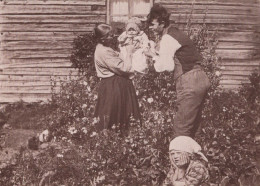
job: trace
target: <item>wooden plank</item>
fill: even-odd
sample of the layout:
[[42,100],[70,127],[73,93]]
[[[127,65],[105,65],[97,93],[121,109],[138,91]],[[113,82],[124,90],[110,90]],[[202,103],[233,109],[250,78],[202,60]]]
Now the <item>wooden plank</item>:
[[38,50],[55,49],[53,50],[60,49],[69,49],[71,50],[73,48],[72,43],[72,41],[53,41],[55,42],[49,41],[11,41],[9,42],[2,42],[0,48],[0,50],[6,50],[10,51],[17,50]]
[[239,6],[235,5],[231,7],[226,5],[218,5],[214,4],[208,5],[203,5],[193,4],[195,5],[190,4],[188,5],[170,4],[165,6],[170,13],[192,14],[191,13],[191,12],[194,14],[201,13],[199,14],[203,14],[207,13],[208,15],[210,14],[214,14],[233,15],[258,15],[258,7],[253,6],[255,7]]
[[46,75],[50,76],[55,75],[77,75],[78,73],[78,71],[76,69],[72,68],[7,68],[3,70],[2,75],[37,75]]
[[235,70],[229,71],[223,70],[222,73],[224,75],[231,75],[244,76],[248,76],[252,74],[252,71],[243,71],[239,70],[233,71]]
[[39,23],[30,23],[26,24],[20,23],[14,23],[12,24],[2,24],[0,28],[1,29],[0,32],[17,32],[18,30],[21,32],[91,32],[95,26],[95,24],[88,24],[70,23],[64,24],[66,23],[61,24],[57,24]]
[[35,87],[8,87],[5,89],[1,88],[0,90],[0,94],[4,94],[19,93],[31,93],[36,94],[38,93],[51,94],[51,90],[50,86],[46,87],[41,87],[43,88]]
[[[0,87],[6,87],[4,88],[11,87],[23,87],[38,86],[51,86],[51,82],[49,81],[36,81],[32,82],[28,81],[2,81]],[[60,85],[60,84],[61,83],[57,84]]]
[[243,60],[242,62],[240,61],[223,61],[222,64],[224,66],[260,66],[260,60]]
[[104,0],[3,0],[0,2],[4,5],[79,5],[77,6],[86,5],[105,5],[106,3],[106,1]]
[[233,75],[225,75],[227,74],[223,75],[222,74],[221,79],[226,80],[236,80],[249,81],[249,77],[247,76]]
[[230,50],[221,49],[217,49],[216,52],[219,57],[220,55],[222,59],[249,59],[258,58],[256,57],[260,54],[256,51],[258,50]]
[[106,6],[102,5],[95,6],[95,9],[93,10],[92,6],[88,5],[76,6],[72,6],[67,4],[61,5],[53,5],[49,6],[43,5],[29,5],[23,4],[25,5],[10,5],[12,6],[6,5],[0,5],[0,15],[17,14],[53,14],[55,15],[60,14],[65,15],[63,14],[68,14],[77,15],[82,14],[87,15],[85,14],[98,15],[105,15],[106,13]]
[[23,67],[33,68],[46,67],[44,68],[48,67],[51,68],[49,67],[53,68],[64,67],[71,67],[72,65],[72,63],[70,62],[59,62],[55,63],[53,62],[49,62],[47,63],[28,63],[18,64],[14,63],[16,64],[11,64],[6,67],[11,68],[25,68]]
[[49,49],[47,50],[36,50],[32,51],[28,50],[14,51],[3,51],[2,53],[3,57],[7,59],[26,58],[46,58],[44,57],[50,58],[48,57],[59,58],[57,57],[61,58],[70,57],[71,53],[71,50],[69,49],[57,49],[55,50]]
[[0,46],[0,50],[6,50],[10,51],[15,50],[27,50],[52,49],[71,49],[73,48],[72,43],[74,42],[70,41],[34,41],[28,40],[30,41],[11,41],[5,42],[7,41],[2,42]]
[[251,41],[245,42],[235,42],[231,41],[233,42],[227,41],[219,41],[217,47],[219,49],[244,49],[242,50],[251,49],[260,49],[260,43],[252,43]]
[[[210,31],[231,32],[253,32],[255,31],[257,27],[256,25],[238,24],[233,24],[229,23],[223,24],[224,23],[219,24],[213,23],[207,23],[206,25],[208,30]],[[171,23],[176,25],[177,23],[177,27],[179,27],[181,29],[185,29],[187,24],[187,23],[183,22],[185,21],[180,22],[176,22],[175,24],[174,20],[171,20]],[[199,27],[203,26],[201,25],[202,21],[199,25],[199,23],[193,23],[192,21],[192,27]]]
[[[204,21],[204,15],[194,15],[191,19],[192,23],[198,23],[215,24],[231,24],[248,25],[253,25],[256,23],[257,19],[256,17],[247,17],[249,18],[244,17],[240,17],[234,18],[230,17],[232,18],[226,17],[228,18],[221,18],[215,17],[209,18],[208,16]],[[175,20],[178,23],[185,23],[187,22],[187,18],[186,16],[178,15],[171,15],[170,18],[171,20]]]
[[227,90],[235,90],[240,88],[242,86],[240,85],[224,85],[226,84],[218,86],[222,89]]
[[179,18],[177,17],[185,18],[189,17],[193,19],[204,19],[208,20],[221,19],[234,20],[241,19],[241,21],[247,21],[251,20],[251,19],[256,21],[258,17],[258,15],[238,15],[240,16],[236,15],[219,14],[208,14],[206,15],[202,13],[203,14],[196,14],[194,13],[191,15],[176,13],[173,14],[172,13],[170,18]]
[[225,70],[228,71],[228,70],[233,71],[231,70],[237,71],[235,70],[247,71],[251,71],[259,69],[259,66],[243,66],[239,65],[241,66],[225,66]]
[[0,24],[10,24],[14,23],[19,24],[31,23],[29,24],[36,23],[42,23],[40,24],[49,23],[57,23],[58,25],[55,25],[58,27],[59,25],[60,24],[65,24],[79,23],[83,24],[96,23],[105,22],[106,16],[104,15],[57,15],[2,15],[0,18]]
[[21,100],[25,102],[34,102],[47,101],[51,99],[51,94],[47,93],[49,94],[42,94],[44,93],[38,94],[13,94],[15,93],[11,94],[9,93],[7,94],[0,94],[0,103],[11,103],[21,101]]
[[232,31],[234,32],[219,32],[217,33],[217,37],[218,41],[238,41],[242,42],[249,41],[256,43],[260,43],[260,34],[255,32],[236,32]]
[[[12,74],[10,75],[0,74],[0,81],[28,81],[32,82],[41,81],[51,81],[53,79],[59,81],[63,81],[67,80],[71,77],[66,74],[67,75],[46,75],[24,74],[18,75]],[[77,76],[74,77],[77,78]]]
[[235,6],[245,6],[252,7],[260,2],[257,1],[259,0],[246,0],[248,1],[242,0],[210,0],[206,1],[200,0],[193,1],[195,0],[181,0],[183,1],[175,0],[155,0],[155,2],[158,2],[164,5],[171,4],[188,5],[193,3],[197,5],[213,5],[211,4],[218,5]]
[[3,41],[29,41],[27,40],[33,41],[37,40],[38,41],[71,41],[79,35],[85,33],[73,32],[64,32],[66,31],[60,32],[33,32],[31,31],[27,32],[23,32],[16,30],[18,31],[10,32],[2,32],[0,35],[0,40]]
[[220,80],[220,84],[225,85],[241,85],[241,83],[249,83],[249,80]]
[[2,62],[2,66],[3,65],[6,67],[10,66],[11,67],[17,65],[27,65],[25,64],[31,65],[36,64],[40,64],[47,63],[45,64],[52,63],[70,63],[70,56],[64,57],[63,58],[59,57],[54,57],[44,56],[46,57],[38,58],[22,58],[12,59],[4,58]]

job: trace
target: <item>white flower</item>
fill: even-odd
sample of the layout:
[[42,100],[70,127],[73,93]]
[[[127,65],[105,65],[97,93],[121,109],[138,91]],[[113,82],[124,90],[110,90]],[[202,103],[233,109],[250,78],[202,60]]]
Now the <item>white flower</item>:
[[74,127],[69,127],[68,131],[70,134],[74,134],[77,133],[77,129]]
[[88,121],[87,120],[87,117],[83,117],[82,120],[84,122]]
[[153,98],[149,98],[147,99],[148,103],[152,103],[153,102]]
[[87,104],[83,104],[82,107],[83,109],[87,107]]
[[49,135],[49,131],[47,129],[43,131],[39,136],[39,141],[42,142],[46,142],[48,139]]
[[136,94],[137,95],[139,95],[139,91],[137,89]]
[[221,74],[221,72],[220,71],[216,71],[215,74],[216,76],[220,76]]
[[84,80],[83,85],[87,86],[85,85],[87,85],[89,84],[85,81]]
[[90,93],[91,89],[90,86],[87,86],[87,89]]
[[87,134],[87,130],[86,127],[83,127],[82,130],[83,133]]
[[144,143],[145,145],[149,143],[148,142],[147,140],[144,140]]
[[94,95],[94,100],[98,99],[97,98],[97,95]]
[[94,132],[89,136],[92,137],[93,137],[97,135],[97,134],[98,133]]
[[98,123],[98,118],[96,116],[93,121],[93,125],[94,124]]
[[58,159],[59,158],[62,158],[64,156],[61,154],[57,154]]

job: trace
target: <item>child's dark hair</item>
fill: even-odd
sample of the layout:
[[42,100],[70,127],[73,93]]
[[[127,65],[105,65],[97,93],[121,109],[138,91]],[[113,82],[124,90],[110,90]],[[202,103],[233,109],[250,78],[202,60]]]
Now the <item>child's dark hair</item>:
[[165,28],[169,26],[170,22],[169,18],[170,16],[171,15],[167,12],[166,8],[165,8],[161,5],[156,3],[151,9],[149,15],[148,13],[147,20],[148,24],[152,24],[150,23],[155,19],[157,19],[160,25],[161,24],[163,23]]

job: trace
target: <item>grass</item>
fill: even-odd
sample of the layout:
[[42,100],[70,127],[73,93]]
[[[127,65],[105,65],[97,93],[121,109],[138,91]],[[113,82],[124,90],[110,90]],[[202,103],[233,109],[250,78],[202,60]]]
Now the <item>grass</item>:
[[5,123],[10,125],[13,129],[44,129],[45,126],[43,120],[44,116],[48,115],[56,109],[56,107],[52,104],[31,103],[26,103],[21,101],[16,103],[7,105],[2,111],[1,114],[4,119],[5,119]]

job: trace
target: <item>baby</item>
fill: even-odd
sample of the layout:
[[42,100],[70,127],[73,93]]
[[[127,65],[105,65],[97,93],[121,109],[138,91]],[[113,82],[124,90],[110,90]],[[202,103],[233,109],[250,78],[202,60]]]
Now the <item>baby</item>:
[[141,24],[141,23],[140,19],[134,17],[130,19],[129,19],[126,25],[126,31],[125,31],[118,37],[120,52],[124,59],[127,53],[126,50],[126,46],[129,45],[134,45],[136,50],[133,54],[132,63],[132,70],[140,73],[146,73],[148,68],[147,59],[146,54],[145,56],[144,52],[149,50],[153,44],[149,40],[147,36],[144,32],[140,30]]

